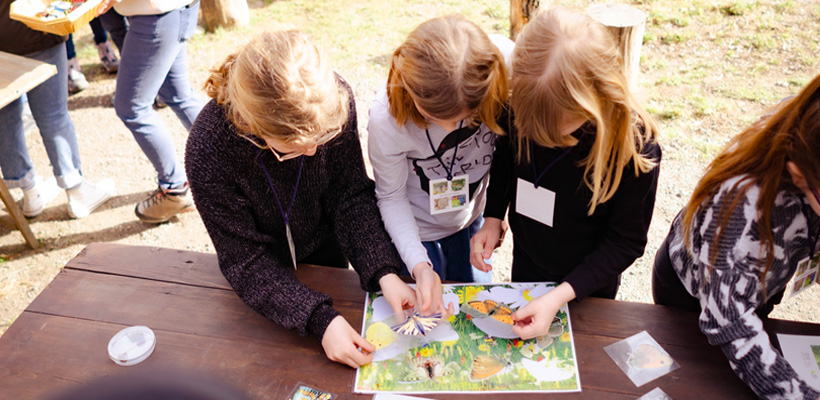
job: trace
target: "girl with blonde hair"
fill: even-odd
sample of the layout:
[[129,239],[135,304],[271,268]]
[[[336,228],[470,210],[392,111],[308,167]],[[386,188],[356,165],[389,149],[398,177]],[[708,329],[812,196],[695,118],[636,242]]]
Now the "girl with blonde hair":
[[816,76],[796,97],[782,101],[774,110],[733,138],[707,168],[689,201],[674,220],[668,235],[656,254],[652,282],[653,297],[656,303],[700,313],[699,325],[710,344],[721,347],[734,371],[761,399],[818,399],[820,393],[799,377],[786,360],[772,345],[762,323],[782,297],[793,276],[797,289],[805,287],[807,277],[817,277],[818,241],[820,234],[820,140],[820,76]]
[[[469,260],[469,239],[481,225],[489,172],[496,135],[500,130],[496,121],[508,97],[508,71],[504,54],[511,52],[512,42],[498,35],[487,36],[476,24],[456,15],[431,19],[418,26],[394,52],[386,86],[379,91],[370,109],[369,132],[369,156],[374,171],[378,203],[384,223],[408,271],[420,282],[430,280],[475,281]],[[488,281],[492,278],[486,273],[481,279]]]
[[514,314],[516,333],[525,339],[545,335],[559,307],[570,300],[590,296],[615,298],[621,274],[644,250],[655,198],[661,150],[655,140],[657,128],[631,95],[621,67],[618,49],[608,29],[582,13],[554,7],[539,14],[526,26],[518,38],[513,54],[511,112],[503,128],[508,134],[499,139],[493,162],[484,226],[471,241],[473,265],[485,271],[492,268],[482,260],[489,257],[502,235],[501,223],[507,212],[514,239],[512,281],[552,281],[560,283],[554,290],[532,301]]
[[332,69],[316,46],[300,31],[266,32],[232,55],[209,77],[205,87],[211,99],[194,124],[187,144],[185,161],[194,200],[213,242],[223,274],[239,296],[251,308],[285,328],[319,336],[328,358],[355,367],[371,362],[374,347],[362,338],[332,306],[330,296],[313,291],[297,280],[294,271],[298,263],[348,268],[348,260],[359,274],[364,291],[382,291],[400,320],[405,316],[403,309],[416,306],[426,310],[441,307],[441,285],[419,286],[416,293],[397,276],[401,263],[382,225],[375,202],[373,182],[367,178],[358,137],[355,106],[351,89]]

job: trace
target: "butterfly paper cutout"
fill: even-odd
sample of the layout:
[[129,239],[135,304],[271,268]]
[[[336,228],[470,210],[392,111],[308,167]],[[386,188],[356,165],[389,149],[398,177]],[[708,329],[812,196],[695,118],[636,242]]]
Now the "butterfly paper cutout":
[[644,343],[639,345],[637,349],[632,352],[627,361],[627,363],[630,367],[642,369],[654,369],[666,367],[670,367],[673,363],[673,361],[667,354],[657,347],[651,344]]
[[535,338],[539,348],[544,349],[553,343],[555,337],[558,337],[562,335],[564,331],[564,328],[560,318],[556,316],[550,326],[547,334],[543,336]]
[[510,365],[509,361],[503,360],[493,356],[480,354],[475,356],[472,363],[469,380],[475,382],[485,380],[501,372]]
[[491,317],[498,321],[510,325],[515,325],[512,316],[513,310],[504,305],[501,305],[497,302],[488,298],[487,300],[473,300],[467,302],[468,308],[468,312],[479,317]]
[[313,388],[301,386],[298,391],[293,397],[294,400],[331,400],[333,396],[330,393],[322,392]]
[[410,369],[404,376],[398,379],[399,383],[411,384],[428,381],[433,381],[439,378],[449,376],[460,370],[459,365],[453,361],[445,365],[444,361],[441,357],[435,356],[431,357],[423,357],[412,359],[407,361]]
[[408,315],[406,321],[403,323],[392,326],[391,329],[400,334],[414,336],[425,335],[437,326],[438,326],[441,321],[442,317],[441,313],[436,313],[429,316],[423,316],[417,312],[413,312],[412,314]]

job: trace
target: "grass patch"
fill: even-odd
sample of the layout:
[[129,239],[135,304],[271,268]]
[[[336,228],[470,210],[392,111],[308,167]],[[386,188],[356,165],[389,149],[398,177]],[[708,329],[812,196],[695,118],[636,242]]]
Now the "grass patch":
[[719,110],[719,102],[715,99],[711,97],[705,96],[697,89],[693,89],[686,97],[686,101],[693,107],[693,115],[696,117],[703,117],[710,116]]
[[656,100],[654,99],[647,102],[645,109],[648,113],[662,120],[674,120],[679,118],[682,116],[684,109],[684,105],[682,102],[675,100]]
[[718,5],[718,10],[723,14],[727,16],[742,16],[749,12],[753,10],[757,4],[756,2],[734,2],[719,6]]

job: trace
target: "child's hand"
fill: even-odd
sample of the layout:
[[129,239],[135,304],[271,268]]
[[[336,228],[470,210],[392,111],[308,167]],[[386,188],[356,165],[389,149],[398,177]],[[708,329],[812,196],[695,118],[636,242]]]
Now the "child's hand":
[[492,266],[483,261],[490,258],[494,249],[500,246],[505,232],[502,225],[502,220],[495,218],[489,217],[486,218],[482,227],[470,240],[471,249],[470,262],[476,268],[484,272],[488,272],[492,270]]
[[575,298],[575,292],[568,283],[564,282],[551,291],[537,298],[515,312],[513,316],[515,323],[513,330],[518,336],[525,340],[545,335],[549,332],[549,327],[558,311],[562,305]]
[[331,322],[326,329],[321,342],[324,350],[327,356],[330,360],[344,364],[354,368],[370,363],[373,357],[370,353],[375,351],[375,347],[368,342],[353,329],[342,316],[337,316]]
[[413,270],[416,282],[416,289],[415,293],[416,299],[416,304],[421,306],[415,310],[424,315],[429,315],[439,311],[445,319],[454,313],[454,308],[451,302],[445,309],[442,299],[442,286],[440,277],[434,270],[430,264],[425,262],[416,265]]
[[379,279],[379,283],[386,301],[389,303],[395,314],[398,323],[404,323],[405,317],[404,309],[414,308],[418,304],[416,298],[416,293],[403,281],[395,274],[388,274]]

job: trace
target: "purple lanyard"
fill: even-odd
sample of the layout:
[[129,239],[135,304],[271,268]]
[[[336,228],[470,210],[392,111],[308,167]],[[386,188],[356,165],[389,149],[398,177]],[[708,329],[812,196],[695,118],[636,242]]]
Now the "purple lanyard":
[[285,224],[288,225],[289,221],[289,215],[293,205],[294,204],[297,191],[301,176],[303,166],[304,162],[304,154],[300,158],[300,166],[298,171],[297,178],[292,197],[291,201],[288,208],[286,213],[284,210],[273,185],[269,173],[261,159],[262,158],[258,158],[260,164],[262,168],[271,189],[272,190],[279,209]]
[[273,185],[268,171],[261,159],[261,150],[257,157],[271,189],[273,193],[285,225],[285,232],[293,267],[296,271],[296,257],[295,246],[289,224],[289,215],[294,203],[300,180],[304,162],[304,154],[300,158],[300,164],[294,189],[290,204],[286,213],[284,210]]
[[457,154],[457,150],[459,146],[460,142],[460,130],[462,129],[463,121],[459,121],[459,126],[456,131],[458,132],[456,135],[456,145],[454,149],[454,153],[449,170],[446,165],[438,154],[434,145],[433,144],[429,134],[429,130],[425,130],[427,138],[434,156],[438,161],[447,174],[447,180],[450,181],[453,179],[452,173]]
[[533,175],[535,178],[533,183],[536,190],[538,187],[538,183],[549,170],[559,161],[563,158],[571,151],[573,147],[567,149],[559,156],[544,168],[540,174],[537,173],[535,157],[534,147],[531,140],[529,143],[530,147],[530,152],[532,156]]

